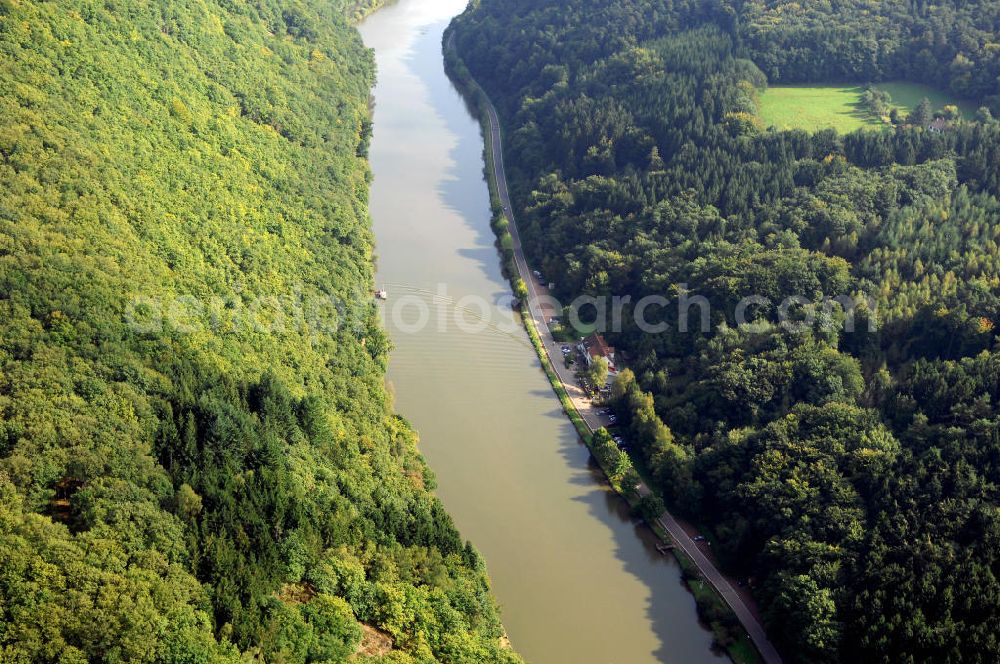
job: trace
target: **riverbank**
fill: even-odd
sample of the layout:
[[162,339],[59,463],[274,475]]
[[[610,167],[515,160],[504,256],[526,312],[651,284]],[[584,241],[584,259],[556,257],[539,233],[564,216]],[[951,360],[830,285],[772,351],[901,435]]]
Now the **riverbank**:
[[[565,412],[613,489],[627,501],[635,514],[641,515],[663,543],[669,546],[683,569],[686,585],[696,599],[700,616],[712,629],[717,642],[736,663],[781,662],[780,657],[765,637],[763,629],[742,603],[731,586],[699,550],[667,512],[662,516],[646,513],[644,498],[652,493],[644,482],[634,486],[631,481],[622,482],[628,476],[620,467],[612,468],[607,454],[603,453],[596,431],[574,402],[548,351],[548,345],[555,346],[543,314],[535,309],[536,298],[531,273],[519,250],[519,240],[502,173],[502,151],[500,145],[500,124],[492,103],[470,74],[453,47],[450,26],[444,33],[443,41],[446,70],[481,124],[484,141],[484,162],[493,215],[491,225],[497,237],[497,246],[503,259],[504,272],[521,303],[522,321],[547,377]],[[734,630],[732,626],[742,624],[746,630]],[[548,337],[551,343],[547,345],[542,336]]]
[[341,11],[351,25],[356,26],[362,22],[369,16],[391,2],[395,2],[395,0],[342,0],[343,4]]
[[[657,553],[655,535],[629,515],[629,506],[611,490],[543,374],[531,341],[510,305],[511,288],[497,256],[488,185],[482,176],[484,148],[480,122],[443,70],[441,38],[450,20],[465,8],[465,0],[400,0],[371,15],[360,28],[364,41],[374,54],[379,75],[373,93],[372,182],[370,205],[378,254],[376,284],[387,288],[390,299],[378,306],[393,346],[387,376],[396,409],[420,434],[419,448],[433,473],[434,489],[460,531],[483,555],[511,642],[528,661],[551,663],[718,664],[726,655],[712,648],[713,634],[699,621],[696,603],[682,582],[682,570],[674,558]],[[497,322],[482,329],[477,321]]]

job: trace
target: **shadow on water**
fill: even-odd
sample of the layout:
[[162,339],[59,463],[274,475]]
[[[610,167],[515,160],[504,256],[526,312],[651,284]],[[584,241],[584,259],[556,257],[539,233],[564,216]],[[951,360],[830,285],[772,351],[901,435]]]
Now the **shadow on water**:
[[[590,514],[603,523],[610,523],[615,532],[616,556],[626,572],[642,580],[651,589],[646,606],[646,614],[660,641],[659,647],[653,654],[659,662],[687,662],[691,652],[676,651],[670,637],[676,638],[678,622],[684,623],[696,609],[695,599],[683,583],[681,567],[672,554],[664,555],[655,549],[660,540],[644,522],[631,514],[631,508],[623,498],[613,491],[600,467],[580,440],[574,436],[572,443],[563,445],[560,451],[568,464],[577,465],[581,451],[586,455],[586,472],[577,473],[570,481],[591,489],[574,500],[586,505]],[[721,659],[726,659],[724,653],[713,653]],[[560,409],[557,415],[565,417]]]
[[[627,503],[612,492],[563,412],[544,377],[523,387],[530,397],[544,404],[539,415],[555,423],[553,440],[539,439],[538,444],[550,444],[567,471],[554,480],[579,488],[569,500],[583,504],[586,509],[574,513],[577,521],[586,513],[592,522],[579,523],[579,530],[610,534],[608,550],[594,551],[594,555],[616,562],[613,573],[618,575],[618,567],[629,580],[634,579],[649,593],[638,592],[638,597],[614,596],[610,584],[589,583],[585,577],[578,580],[596,620],[614,620],[614,601],[635,601],[636,606],[646,596],[646,605],[634,614],[633,622],[649,622],[635,630],[609,630],[624,638],[649,631],[653,636],[634,662],[650,660],[681,663],[713,661],[713,655],[706,650],[710,638],[694,619],[694,599],[682,586],[679,567],[672,557],[664,557],[655,550],[653,533],[630,516]],[[488,199],[482,177],[482,141],[477,122],[469,115],[467,106],[443,71],[440,37],[447,20],[423,25],[403,60],[409,72],[419,79],[432,110],[446,125],[463,129],[452,132],[457,141],[448,147],[448,164],[434,191],[443,209],[456,213],[471,234],[456,251],[459,256],[466,258],[495,291],[491,294],[494,298],[507,291],[489,223]],[[504,362],[540,372],[540,364],[530,348],[517,349],[510,338],[498,339],[492,345]],[[598,623],[580,626],[582,630],[602,628]],[[593,566],[580,566],[581,570],[610,568]],[[500,351],[502,342],[505,350],[514,345],[515,352]],[[492,360],[479,362],[483,366],[493,366]],[[598,535],[586,541],[603,541]],[[544,547],[545,542],[535,542],[535,546]],[[517,332],[527,341],[522,329]]]
[[[676,625],[679,618],[684,620],[697,609],[694,597],[684,585],[680,566],[672,554],[663,555],[655,547],[661,541],[644,522],[633,517],[627,503],[610,489],[602,472],[595,462],[591,460],[592,479],[604,488],[599,499],[588,497],[578,499],[585,501],[593,514],[601,520],[616,519],[631,537],[629,542],[619,538],[619,546],[616,554],[623,563],[625,571],[647,581],[653,591],[649,596],[646,607],[646,611],[654,628],[661,637],[661,645],[653,654],[660,662],[687,662],[689,653],[676,651],[670,641],[670,634],[676,635]],[[729,659],[726,655],[713,649],[712,654],[722,660]],[[633,541],[639,543],[637,551]]]
[[[443,21],[422,31],[406,61],[425,86],[435,111],[448,124],[474,122],[466,102],[443,71],[440,36],[449,21]],[[441,179],[437,192],[444,206],[456,212],[467,220],[489,218],[489,200],[484,198],[481,190],[466,186],[468,174],[458,172],[458,165],[472,163],[482,164],[483,144],[482,138],[460,133],[458,142],[451,150],[452,166],[447,177]],[[502,281],[499,257],[494,244],[495,236],[488,224],[468,224],[475,233],[475,246],[459,248],[459,255],[473,260],[487,277]]]
[[[684,662],[712,658],[699,648],[698,652],[676,647],[686,645],[675,641],[679,624],[690,623],[695,604],[694,598],[683,585],[680,568],[673,556],[664,556],[656,550],[657,537],[645,524],[631,516],[628,504],[610,488],[605,477],[575,433],[550,388],[530,390],[532,396],[548,399],[552,406],[543,416],[559,420],[567,434],[558,437],[559,453],[568,468],[573,469],[568,481],[586,490],[576,500],[585,504],[590,515],[614,533],[615,555],[625,572],[637,578],[651,590],[645,613],[660,643],[651,656],[662,662]],[[468,174],[457,172],[461,164],[482,164],[482,136],[462,134],[450,154],[452,166],[436,191],[443,204],[468,220],[475,235],[475,247],[459,249],[460,255],[470,258],[490,279],[502,281],[499,256],[494,244],[494,234],[486,223],[474,224],[470,220],[489,219],[489,214],[484,205],[482,190],[467,186]],[[423,31],[406,61],[427,88],[434,109],[446,122],[468,123],[470,119],[465,101],[442,71],[443,66],[439,36],[447,21]],[[541,371],[541,366],[532,352],[523,359]]]

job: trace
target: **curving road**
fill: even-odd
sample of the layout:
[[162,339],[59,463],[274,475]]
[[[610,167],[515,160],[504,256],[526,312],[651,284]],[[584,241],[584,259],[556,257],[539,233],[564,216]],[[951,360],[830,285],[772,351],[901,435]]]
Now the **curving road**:
[[[541,288],[526,261],[510,201],[504,166],[500,125],[495,108],[483,89],[476,84],[482,93],[490,123],[496,189],[502,204],[512,238],[515,261],[520,276],[526,284],[529,292],[528,305],[531,323],[537,331],[552,365],[581,415],[590,429],[594,431],[606,425],[606,419],[597,411],[578,385],[572,372],[564,366],[559,344],[554,341],[548,325],[549,319],[538,292]],[[731,608],[767,664],[781,664],[782,659],[754,614],[746,605],[732,584],[700,549],[698,545],[670,513],[666,510],[657,521],[695,564],[705,579],[712,585]],[[453,49],[453,35],[449,35],[447,46],[449,50]],[[640,494],[647,494],[651,491],[644,484],[640,489]]]

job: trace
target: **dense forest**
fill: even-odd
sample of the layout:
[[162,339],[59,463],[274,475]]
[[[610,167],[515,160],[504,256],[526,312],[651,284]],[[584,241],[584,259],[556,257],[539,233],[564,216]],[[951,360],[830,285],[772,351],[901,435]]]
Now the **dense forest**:
[[[772,636],[791,660],[805,662],[1000,662],[1000,342],[1000,126],[992,117],[1000,108],[1000,4],[993,2],[737,2],[721,0],[477,0],[454,24],[455,48],[497,105],[504,126],[507,171],[526,251],[566,303],[578,295],[665,296],[671,304],[644,312],[662,331],[642,332],[626,314],[623,329],[606,333],[628,364],[610,396],[622,426],[671,507],[710,529],[723,567],[752,583]],[[839,80],[863,84],[893,78],[932,82],[983,106],[976,116],[931,132],[926,107],[890,127],[841,135],[832,130],[779,131],[762,126],[758,98],[769,83]],[[711,305],[709,327],[681,325],[678,301],[699,296]],[[791,296],[842,300],[824,308],[797,301],[787,312],[794,325],[782,325],[776,305]],[[739,325],[733,312],[742,297],[766,297],[772,306],[750,308],[752,324]]]
[[349,23],[377,2],[174,0],[0,0],[0,590],[0,662],[433,662],[516,662],[518,657],[501,646],[503,633],[480,556],[459,535],[433,492],[435,481],[416,450],[416,435],[393,411],[383,381],[388,345],[372,304],[372,239],[367,212],[369,107],[374,61]]

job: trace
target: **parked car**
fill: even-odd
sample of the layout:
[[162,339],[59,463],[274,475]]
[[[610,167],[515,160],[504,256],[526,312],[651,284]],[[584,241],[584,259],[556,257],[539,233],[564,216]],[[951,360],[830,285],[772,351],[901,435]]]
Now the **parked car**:
[[692,540],[696,542],[701,542],[706,541],[706,540],[705,536],[701,535],[697,535],[693,537],[692,536]]

